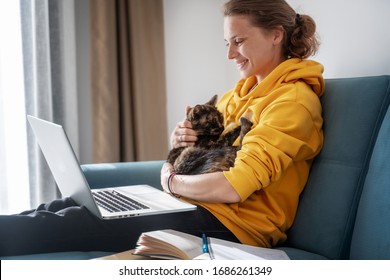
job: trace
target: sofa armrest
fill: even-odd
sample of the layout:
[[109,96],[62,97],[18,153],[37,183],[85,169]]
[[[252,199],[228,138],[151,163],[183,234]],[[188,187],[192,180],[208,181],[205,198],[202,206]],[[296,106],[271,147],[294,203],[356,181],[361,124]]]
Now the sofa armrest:
[[137,162],[128,162],[108,163],[88,164],[80,165],[91,188],[100,188],[116,186],[121,186],[141,184],[147,184],[157,188],[161,189],[160,178],[160,171],[165,161],[141,161]]

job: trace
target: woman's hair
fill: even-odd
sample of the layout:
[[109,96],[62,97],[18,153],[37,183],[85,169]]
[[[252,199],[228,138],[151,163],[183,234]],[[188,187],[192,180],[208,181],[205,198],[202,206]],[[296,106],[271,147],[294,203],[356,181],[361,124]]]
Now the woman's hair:
[[282,26],[285,33],[283,47],[284,55],[288,58],[299,58],[303,59],[315,54],[317,51],[319,46],[319,42],[316,36],[316,25],[314,21],[310,16],[297,14],[289,4],[283,0],[230,0],[224,4],[224,16],[248,15],[253,25],[268,30],[272,30],[278,27]]

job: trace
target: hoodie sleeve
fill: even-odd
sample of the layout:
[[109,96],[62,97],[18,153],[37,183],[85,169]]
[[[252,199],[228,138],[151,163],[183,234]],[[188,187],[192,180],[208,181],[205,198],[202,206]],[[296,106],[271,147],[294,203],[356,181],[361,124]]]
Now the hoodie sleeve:
[[242,148],[237,154],[235,165],[229,171],[225,171],[224,175],[236,190],[243,201],[256,191],[276,183],[281,180],[287,168],[295,170],[298,177],[300,173],[299,166],[306,165],[303,169],[307,171],[312,159],[319,153],[322,146],[323,137],[321,127],[322,127],[321,106],[317,95],[306,86],[298,86],[288,87],[282,95],[280,89],[276,95],[267,98],[275,98],[264,108],[255,104],[251,107],[254,125],[244,138]]

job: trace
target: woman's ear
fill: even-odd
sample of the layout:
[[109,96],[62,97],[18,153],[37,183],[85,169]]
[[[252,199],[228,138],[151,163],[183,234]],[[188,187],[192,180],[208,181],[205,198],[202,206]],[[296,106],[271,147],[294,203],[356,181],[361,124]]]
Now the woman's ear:
[[285,31],[283,27],[284,26],[277,26],[273,31],[273,35],[274,45],[277,45],[283,42],[283,39],[285,35]]

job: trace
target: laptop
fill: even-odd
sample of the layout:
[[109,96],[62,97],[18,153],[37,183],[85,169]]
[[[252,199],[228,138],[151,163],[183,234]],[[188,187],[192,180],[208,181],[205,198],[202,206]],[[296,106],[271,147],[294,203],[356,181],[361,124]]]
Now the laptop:
[[60,191],[63,196],[70,197],[79,205],[83,205],[93,214],[102,219],[109,219],[178,212],[195,210],[196,206],[176,198],[158,189],[148,185],[137,185],[105,188],[101,189],[91,189],[86,179],[64,129],[61,125],[56,124],[28,115],[27,118],[29,122]]

